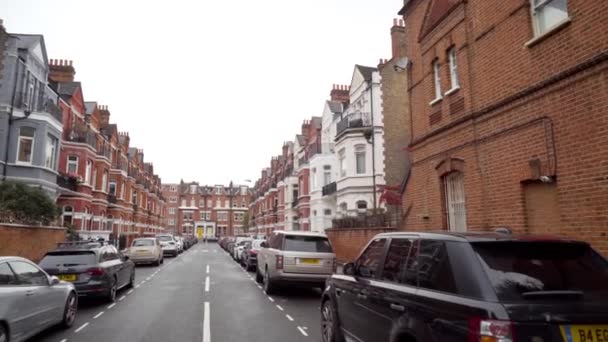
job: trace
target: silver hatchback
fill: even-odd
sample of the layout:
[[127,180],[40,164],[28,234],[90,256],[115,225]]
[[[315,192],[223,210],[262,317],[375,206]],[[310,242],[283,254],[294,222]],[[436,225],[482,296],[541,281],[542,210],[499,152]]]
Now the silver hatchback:
[[0,257],[0,342],[8,341],[13,342],[23,341],[47,328],[59,324],[66,328],[73,324],[76,317],[78,299],[74,285],[70,283],[60,281],[57,277],[50,276],[40,268],[29,260],[18,257]]
[[296,284],[322,288],[327,278],[331,276],[336,268],[336,258],[329,240],[324,234],[311,232],[287,231],[275,231],[270,235],[268,240],[262,244],[262,248],[258,254],[258,259],[256,273],[256,280],[264,285],[264,290],[268,293],[274,292],[277,286],[283,284]]

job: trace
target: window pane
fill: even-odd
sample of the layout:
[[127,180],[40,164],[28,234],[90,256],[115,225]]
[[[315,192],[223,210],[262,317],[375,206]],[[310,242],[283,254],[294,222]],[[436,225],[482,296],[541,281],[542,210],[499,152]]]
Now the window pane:
[[333,251],[329,242],[327,238],[322,237],[308,236],[300,236],[286,235],[285,237],[284,250],[288,251],[307,252],[332,253]]
[[375,276],[378,266],[382,260],[381,261],[382,255],[384,251],[384,247],[386,243],[386,239],[376,239],[371,243],[365,251],[360,257],[357,262],[356,270],[358,275],[365,277],[373,278]]
[[0,286],[5,285],[15,285],[17,284],[15,276],[10,268],[7,263],[2,263],[4,264],[0,264]]
[[33,139],[31,138],[20,137],[19,143],[18,160],[18,161],[23,162],[31,162],[32,160],[33,146]]
[[47,254],[40,263],[41,267],[55,268],[59,265],[68,266],[91,265],[95,264],[96,260],[95,254],[92,252],[55,252]]
[[423,240],[420,245],[418,260],[418,274],[419,286],[431,290],[452,293],[457,293],[457,288],[445,244],[443,241]]
[[15,273],[18,279],[21,284],[46,286],[49,285],[47,276],[41,270],[34,266],[28,263],[24,262],[17,261],[15,262],[11,262],[9,263],[11,267]]
[[391,282],[402,282],[403,275],[402,275],[412,244],[412,240],[408,239],[393,239],[391,242],[384,265],[384,268],[382,274],[382,279]]
[[356,170],[358,174],[366,173],[365,172],[365,167],[366,157],[365,152],[357,152],[356,155]]

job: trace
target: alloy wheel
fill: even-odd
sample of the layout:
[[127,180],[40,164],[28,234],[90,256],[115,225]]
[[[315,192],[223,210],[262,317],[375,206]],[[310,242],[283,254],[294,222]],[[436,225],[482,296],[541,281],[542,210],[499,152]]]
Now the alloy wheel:
[[0,342],[7,342],[8,340],[7,334],[5,329],[0,323]]
[[116,300],[117,288],[117,280],[116,282],[115,280],[110,289],[109,299],[112,303],[113,302]]
[[331,306],[331,303],[328,299],[323,305],[321,318],[321,322],[322,334],[323,342],[334,342],[334,329],[333,310]]
[[74,293],[71,293],[68,298],[65,312],[64,323],[67,327],[71,326],[74,322],[76,318],[78,301],[77,297]]

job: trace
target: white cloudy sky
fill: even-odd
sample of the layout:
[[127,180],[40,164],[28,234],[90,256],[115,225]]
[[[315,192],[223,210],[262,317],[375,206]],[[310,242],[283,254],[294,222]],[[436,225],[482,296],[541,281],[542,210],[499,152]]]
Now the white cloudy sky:
[[112,121],[118,124],[119,130],[130,132],[132,145],[144,149],[146,160],[154,163],[155,170],[165,182],[175,182],[181,179],[211,184],[256,180],[261,169],[269,164],[271,156],[280,153],[282,142],[294,139],[303,120],[320,113],[333,83],[348,84],[355,64],[376,66],[379,58],[390,58],[390,26],[404,0],[215,0],[176,0],[166,1],[144,0],[1,0],[0,15],[8,32],[44,34],[49,58],[72,59],[76,68],[76,78],[83,83],[85,99],[109,106]]

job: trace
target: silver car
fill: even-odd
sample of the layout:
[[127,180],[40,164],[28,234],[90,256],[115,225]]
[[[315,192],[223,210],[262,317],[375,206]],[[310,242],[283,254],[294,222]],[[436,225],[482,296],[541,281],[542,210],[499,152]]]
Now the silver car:
[[59,324],[68,329],[74,323],[77,311],[78,299],[74,285],[70,283],[61,281],[56,277],[50,276],[35,264],[26,259],[18,257],[0,257],[0,342],[8,341],[13,342],[23,341],[49,327]]
[[264,285],[264,289],[267,294],[274,292],[277,286],[286,283],[312,286],[322,288],[327,278],[331,276],[336,267],[336,258],[328,238],[323,234],[311,232],[289,231],[275,231],[269,236],[268,241],[263,243],[257,257],[256,280]]

